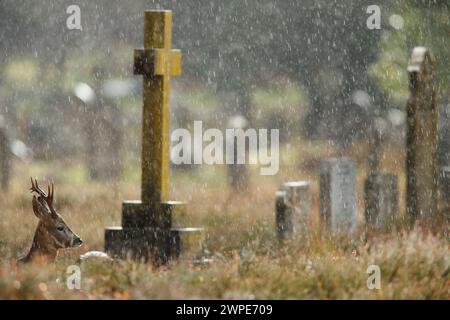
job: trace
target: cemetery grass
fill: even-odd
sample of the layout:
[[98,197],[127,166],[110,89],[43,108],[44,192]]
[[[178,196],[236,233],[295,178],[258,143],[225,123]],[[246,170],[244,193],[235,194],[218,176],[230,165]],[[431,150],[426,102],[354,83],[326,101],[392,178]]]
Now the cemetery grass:
[[[318,218],[318,159],[333,156],[333,150],[326,145],[306,147],[301,157],[297,157],[298,151],[288,146],[283,147],[280,174],[273,177],[257,176],[257,169],[252,169],[251,189],[248,193],[232,194],[226,187],[226,175],[223,167],[208,167],[195,171],[172,170],[172,192],[175,198],[189,201],[188,217],[184,219],[188,225],[206,227],[205,239],[206,247],[205,254],[213,260],[209,265],[199,266],[184,260],[162,267],[125,261],[106,262],[92,261],[81,266],[81,290],[69,290],[66,285],[66,267],[77,262],[78,255],[87,250],[103,250],[103,235],[105,226],[120,225],[121,200],[139,198],[139,177],[134,171],[126,169],[123,181],[116,183],[88,182],[83,167],[79,163],[63,162],[16,164],[12,190],[1,196],[0,243],[0,299],[276,299],[450,299],[450,253],[447,224],[443,224],[432,233],[416,228],[409,230],[400,220],[391,232],[369,234],[360,229],[356,238],[333,237],[319,227]],[[32,212],[28,182],[30,174],[39,178],[50,174],[56,185],[56,207],[75,231],[82,237],[85,243],[81,248],[62,251],[55,264],[44,265],[37,262],[18,268],[13,261],[28,250],[37,222]],[[307,238],[298,238],[280,247],[274,231],[274,193],[283,180],[310,180],[314,232]],[[358,161],[358,189],[360,224],[362,226],[362,184],[366,173],[363,160],[364,150],[361,146],[349,154]],[[404,177],[398,168],[403,162],[403,156],[387,149],[389,156],[383,159],[384,168],[400,174],[400,197],[404,198]],[[381,290],[367,289],[367,267],[374,264],[381,268]],[[402,199],[400,211],[405,207]]]

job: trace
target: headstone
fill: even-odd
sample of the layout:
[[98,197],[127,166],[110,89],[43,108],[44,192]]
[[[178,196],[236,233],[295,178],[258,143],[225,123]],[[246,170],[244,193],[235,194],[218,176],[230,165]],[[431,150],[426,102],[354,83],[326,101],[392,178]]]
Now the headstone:
[[105,250],[115,257],[150,260],[165,264],[169,259],[178,257],[184,246],[182,242],[183,235],[201,232],[202,228],[184,228],[177,224],[176,218],[183,215],[185,206],[183,202],[169,200],[169,108],[170,76],[175,76],[181,74],[181,51],[171,49],[172,25],[172,11],[146,11],[144,19],[144,49],[135,50],[135,59],[134,70],[135,74],[143,74],[144,98],[142,148],[142,177],[141,200],[124,202],[122,210],[122,227],[107,228],[105,232]]
[[383,154],[383,142],[386,138],[386,131],[387,127],[386,123],[384,119],[380,117],[374,117],[370,127],[369,134],[369,147],[367,160],[368,173],[374,173],[379,171],[380,164]]
[[437,151],[437,128],[438,110],[436,104],[435,92],[436,90],[433,75],[433,59],[429,49],[422,47],[417,47],[413,49],[409,67],[408,65],[410,95],[407,104],[407,119],[406,172],[407,176],[406,197],[406,206],[407,214],[414,220],[419,217],[425,221],[431,222],[437,210],[437,195],[438,171],[436,163]]
[[286,224],[286,207],[285,203],[286,191],[282,190],[278,190],[275,194],[275,209],[276,217],[275,215],[276,223],[276,229],[277,235],[280,240],[283,240],[285,237],[285,230],[287,229]]
[[288,182],[283,184],[282,189],[276,192],[276,216],[277,234],[279,239],[282,240],[288,239],[300,235],[304,235],[308,233],[311,221],[309,190],[309,183],[305,181],[297,181],[295,182]]
[[445,214],[445,215],[449,216],[450,212],[450,166],[446,166],[441,169],[440,180],[440,187],[441,209]]
[[445,101],[442,102],[439,108],[438,131],[438,154],[437,159],[438,157],[437,163],[440,168],[450,165],[450,138],[449,140],[450,134],[450,96],[447,96]]
[[[229,141],[227,139],[227,143],[232,144],[231,148],[233,149],[232,159],[227,159],[227,166],[228,180],[232,190],[235,192],[243,192],[248,190],[249,182],[249,176],[246,164],[240,164],[237,160],[238,158],[238,141],[242,139],[238,139],[238,135],[243,136],[243,133],[239,131],[234,138]],[[233,129],[239,129],[246,130],[248,122],[246,118],[240,115],[237,115],[230,118],[228,122],[228,128]],[[245,155],[246,163],[248,158],[249,153],[249,149],[246,143],[245,148]]]
[[92,88],[85,83],[79,84],[75,87],[75,96],[82,101],[84,109],[83,126],[85,137],[86,161],[89,178],[95,180],[107,180],[119,178],[122,172],[121,149],[122,143],[121,114],[114,101],[105,94],[104,85],[107,79],[106,72],[104,68],[97,66],[92,69]]
[[389,230],[393,225],[398,214],[398,180],[396,175],[388,173],[378,172],[370,174],[365,182],[365,218],[367,226],[376,229],[380,229],[380,228]]
[[103,67],[97,66],[92,69],[93,77],[93,87],[96,98],[93,108],[93,112],[91,122],[94,122],[93,128],[94,132],[93,138],[97,141],[93,142],[94,146],[90,168],[90,175],[92,179],[104,180],[115,179],[119,178],[122,172],[121,150],[122,144],[121,115],[114,101],[105,94],[104,85],[108,79],[106,71]]
[[0,116],[0,184],[1,188],[5,191],[9,189],[10,175],[10,166],[11,156],[9,140],[7,134],[6,130],[3,123],[3,118],[4,117]]
[[89,178],[95,180],[100,175],[97,163],[98,162],[101,138],[98,133],[99,124],[101,117],[98,110],[99,106],[96,93],[92,87],[85,83],[78,83],[74,88],[74,96],[79,103],[80,101],[80,109],[82,117],[82,129],[84,137],[85,160]]
[[353,160],[340,158],[336,159],[322,160],[320,164],[320,217],[322,222],[334,233],[351,233],[355,230],[357,223],[356,188],[356,166]]

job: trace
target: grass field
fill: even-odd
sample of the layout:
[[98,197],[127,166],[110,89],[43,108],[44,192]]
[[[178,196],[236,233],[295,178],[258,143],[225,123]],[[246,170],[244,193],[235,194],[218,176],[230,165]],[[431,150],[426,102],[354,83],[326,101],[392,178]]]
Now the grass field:
[[[366,173],[363,159],[366,153],[363,147],[348,151],[349,156],[358,161],[358,198],[360,230],[353,239],[331,236],[318,226],[318,159],[336,155],[331,147],[303,144],[301,151],[290,145],[283,146],[280,173],[272,177],[257,176],[256,168],[252,168],[251,189],[247,194],[231,194],[227,187],[224,167],[206,167],[192,171],[172,171],[171,193],[176,200],[189,201],[187,223],[193,226],[202,226],[206,228],[204,243],[206,253],[213,261],[208,265],[200,266],[192,265],[187,258],[158,269],[150,264],[141,264],[125,261],[83,263],[81,290],[71,290],[66,287],[67,267],[77,262],[78,255],[89,250],[102,250],[105,226],[120,225],[121,200],[139,198],[139,173],[135,163],[127,167],[123,181],[112,183],[88,182],[83,167],[78,162],[16,163],[11,190],[0,195],[0,299],[7,299],[164,299],[228,298],[261,299],[450,299],[450,252],[447,223],[432,233],[415,228],[409,231],[402,226],[401,219],[396,229],[389,233],[368,235],[363,229],[362,183]],[[83,238],[85,244],[80,248],[61,251],[56,264],[35,263],[17,268],[14,260],[28,250],[37,222],[31,207],[31,197],[28,191],[30,175],[38,178],[51,177],[56,183],[56,206],[73,230]],[[290,180],[310,180],[313,221],[312,233],[282,246],[276,240],[274,222],[274,193],[281,183]],[[403,162],[401,155],[388,150],[389,157],[383,159],[383,168],[399,174],[401,202],[399,211],[404,212],[404,185]],[[367,289],[367,267],[374,264],[381,269],[381,290]]]

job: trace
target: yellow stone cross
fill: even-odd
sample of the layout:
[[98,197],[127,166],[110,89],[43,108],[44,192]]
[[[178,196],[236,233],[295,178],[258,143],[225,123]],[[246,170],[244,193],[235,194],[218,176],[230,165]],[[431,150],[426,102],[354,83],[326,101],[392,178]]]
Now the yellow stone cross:
[[168,200],[169,186],[169,137],[170,115],[169,109],[170,77],[181,74],[181,51],[171,49],[172,35],[172,11],[146,11],[144,19],[144,49],[136,49],[134,53],[134,73],[144,75],[143,98],[144,103],[143,112],[142,165],[142,175],[141,198],[143,203],[157,203]]
[[170,259],[179,257],[182,247],[185,251],[189,246],[186,236],[191,234],[195,235],[202,231],[202,228],[186,228],[182,226],[185,213],[185,203],[178,201],[169,201],[169,109],[170,77],[181,74],[181,51],[171,49],[172,27],[172,15],[170,11],[146,11],[144,18],[144,49],[137,49],[134,53],[134,74],[143,74],[143,98],[144,102],[143,113],[142,160],[142,180],[141,201],[124,201],[122,208],[122,227],[113,227],[105,229],[105,251],[110,253],[114,257],[125,259],[131,258],[141,261],[151,259],[159,263],[167,263]]

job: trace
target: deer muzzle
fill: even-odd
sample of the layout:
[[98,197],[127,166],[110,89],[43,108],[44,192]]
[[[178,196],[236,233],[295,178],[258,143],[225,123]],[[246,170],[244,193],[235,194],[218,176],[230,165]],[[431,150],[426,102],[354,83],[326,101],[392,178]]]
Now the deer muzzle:
[[83,244],[83,240],[80,237],[76,236],[72,241],[72,247],[77,247],[82,245]]

